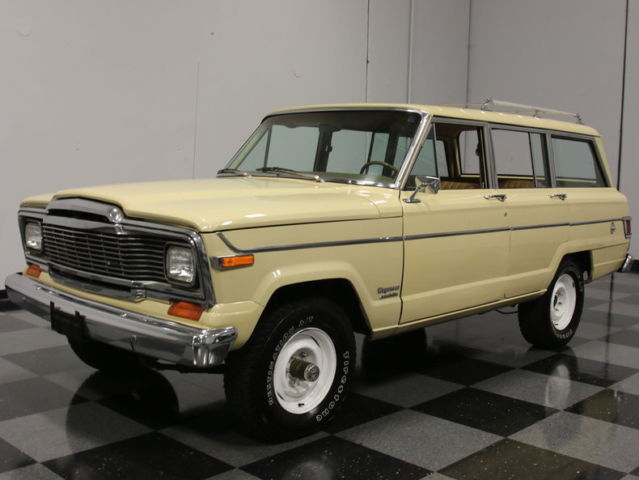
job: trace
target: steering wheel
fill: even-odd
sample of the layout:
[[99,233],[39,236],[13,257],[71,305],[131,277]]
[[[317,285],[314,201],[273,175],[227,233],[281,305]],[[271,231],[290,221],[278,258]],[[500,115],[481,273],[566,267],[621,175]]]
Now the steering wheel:
[[394,173],[398,173],[399,169],[393,165],[385,162],[379,161],[369,161],[371,162],[367,162],[361,167],[360,172],[360,174],[362,174],[366,171],[368,171],[368,167],[372,165],[380,165],[392,169]]

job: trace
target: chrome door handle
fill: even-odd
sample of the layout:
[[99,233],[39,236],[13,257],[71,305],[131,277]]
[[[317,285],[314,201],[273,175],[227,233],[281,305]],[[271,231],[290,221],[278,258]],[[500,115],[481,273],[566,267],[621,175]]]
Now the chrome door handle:
[[565,193],[556,193],[558,194],[553,194],[549,195],[549,198],[554,199],[566,200],[567,196]]
[[506,201],[507,195],[503,194],[494,194],[492,195],[484,195],[483,198],[487,200],[496,199],[502,202]]

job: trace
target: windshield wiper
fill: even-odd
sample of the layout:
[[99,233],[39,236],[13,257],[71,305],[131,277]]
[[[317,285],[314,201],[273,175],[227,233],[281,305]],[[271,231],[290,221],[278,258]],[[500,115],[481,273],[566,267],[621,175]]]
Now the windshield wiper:
[[248,176],[248,173],[244,171],[238,170],[240,169],[230,168],[224,168],[217,171],[218,175],[222,174],[223,175],[231,175]]
[[257,171],[267,173],[273,173],[277,175],[279,174],[291,176],[304,179],[313,180],[317,182],[325,182],[322,178],[317,175],[308,174],[291,169],[282,167],[274,166],[266,166],[255,169]]

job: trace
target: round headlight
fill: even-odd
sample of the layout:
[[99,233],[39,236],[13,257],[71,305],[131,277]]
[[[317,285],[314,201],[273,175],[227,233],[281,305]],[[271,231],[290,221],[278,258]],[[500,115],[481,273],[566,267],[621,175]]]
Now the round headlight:
[[25,224],[24,231],[25,244],[28,249],[36,251],[42,251],[42,229],[40,223],[30,221]]
[[193,252],[189,247],[173,246],[169,246],[166,253],[166,273],[168,278],[181,283],[192,284],[195,279],[195,265]]

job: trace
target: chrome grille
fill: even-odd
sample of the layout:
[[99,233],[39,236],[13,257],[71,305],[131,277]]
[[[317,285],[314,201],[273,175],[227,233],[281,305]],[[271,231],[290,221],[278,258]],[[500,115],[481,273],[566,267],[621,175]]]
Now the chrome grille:
[[151,281],[166,282],[164,271],[164,259],[167,240],[145,235],[122,235],[97,231],[90,231],[69,227],[48,224],[44,223],[43,228],[44,253],[52,263],[86,272],[115,277],[135,281]]

